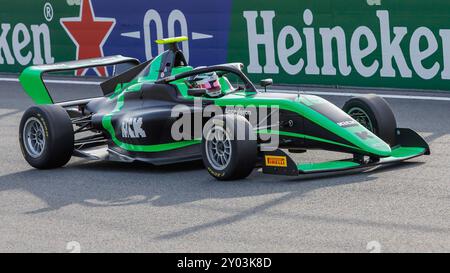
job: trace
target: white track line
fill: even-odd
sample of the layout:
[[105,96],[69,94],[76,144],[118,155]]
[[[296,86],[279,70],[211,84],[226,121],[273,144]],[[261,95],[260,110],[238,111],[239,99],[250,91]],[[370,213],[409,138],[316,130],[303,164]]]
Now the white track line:
[[[325,96],[323,95],[330,96],[352,97],[355,96],[362,95],[363,93],[340,92],[317,91],[300,91],[300,92],[292,90],[284,90],[268,89],[269,92],[295,93],[316,95]],[[444,101],[450,101],[450,97],[427,96],[417,96],[407,95],[383,94],[379,94],[373,93],[381,97],[386,98],[402,99],[415,100],[423,100]],[[258,90],[263,92],[265,90],[259,89]]]
[[[450,101],[450,97],[428,96],[399,95],[395,94],[376,94],[384,98],[402,99],[411,100],[420,100],[443,101]],[[332,96],[349,97],[361,95],[361,93],[341,92],[316,91],[301,91],[298,93],[302,94],[304,93],[307,94],[326,96]],[[61,80],[45,80],[45,83],[65,84],[84,85],[93,85],[98,86],[102,82],[88,81]],[[295,93],[299,92],[294,90],[285,90],[269,89],[267,91],[272,92]],[[0,82],[19,82],[19,80],[15,78],[0,78]],[[259,91],[264,91],[263,89],[259,89]]]

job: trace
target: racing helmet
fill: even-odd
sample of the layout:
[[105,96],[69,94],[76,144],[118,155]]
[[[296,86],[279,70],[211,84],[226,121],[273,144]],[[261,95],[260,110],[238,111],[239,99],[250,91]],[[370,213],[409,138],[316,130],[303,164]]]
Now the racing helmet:
[[208,73],[197,75],[193,77],[189,80],[191,86],[195,88],[201,88],[206,90],[206,94],[210,97],[217,97],[221,95],[222,93],[221,84],[220,86],[218,74],[214,72],[210,72],[212,73]]

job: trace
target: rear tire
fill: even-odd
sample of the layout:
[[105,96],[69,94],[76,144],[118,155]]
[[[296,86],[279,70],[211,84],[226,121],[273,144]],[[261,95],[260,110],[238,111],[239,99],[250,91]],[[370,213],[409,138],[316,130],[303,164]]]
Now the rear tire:
[[74,147],[74,136],[72,122],[67,112],[62,107],[55,105],[43,105],[30,107],[24,114],[20,123],[19,138],[22,153],[26,161],[33,167],[39,169],[49,169],[61,167],[68,163],[73,153]]
[[397,123],[394,114],[389,105],[383,98],[372,94],[361,96],[352,98],[344,104],[343,110],[353,118],[384,141],[391,146],[395,145],[396,141],[396,135]]
[[256,166],[258,151],[256,136],[250,123],[244,117],[237,115],[225,115],[212,118],[204,127],[202,146],[202,153],[204,165],[210,174],[217,179],[225,181],[243,179],[249,176]]

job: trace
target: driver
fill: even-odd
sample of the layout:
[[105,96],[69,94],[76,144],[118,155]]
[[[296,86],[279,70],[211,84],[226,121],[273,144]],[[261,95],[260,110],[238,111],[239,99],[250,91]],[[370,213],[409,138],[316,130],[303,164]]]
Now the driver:
[[192,88],[199,88],[204,89],[206,90],[206,94],[210,97],[218,97],[222,95],[222,91],[221,86],[219,82],[219,78],[216,72],[210,72],[212,73],[207,73],[194,76],[188,80],[188,85]]

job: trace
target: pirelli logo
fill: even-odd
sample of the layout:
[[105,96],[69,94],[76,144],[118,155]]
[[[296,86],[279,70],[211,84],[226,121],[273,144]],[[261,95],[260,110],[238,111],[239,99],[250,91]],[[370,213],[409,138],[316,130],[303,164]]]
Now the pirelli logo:
[[285,156],[270,156],[266,155],[265,158],[265,165],[269,167],[287,167],[287,157]]

